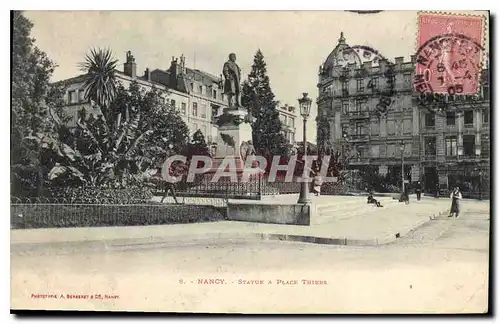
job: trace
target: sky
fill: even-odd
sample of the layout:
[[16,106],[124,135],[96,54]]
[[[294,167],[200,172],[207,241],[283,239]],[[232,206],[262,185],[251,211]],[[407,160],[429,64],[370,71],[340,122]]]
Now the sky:
[[[417,35],[417,11],[385,11],[375,14],[361,14],[343,11],[28,11],[24,14],[34,23],[32,34],[37,44],[58,66],[53,76],[54,82],[80,74],[78,64],[92,47],[107,47],[113,51],[122,70],[126,51],[131,50],[136,59],[138,75],[146,69],[169,69],[171,58],[184,54],[187,66],[220,75],[229,53],[234,52],[244,80],[250,71],[255,52],[259,49],[263,52],[273,92],[281,103],[298,106],[297,100],[305,91],[314,99],[307,132],[308,140],[316,142],[316,125],[315,127],[318,68],[337,45],[341,30],[349,45],[365,45],[374,48],[390,60],[403,55],[407,62],[416,51]],[[298,122],[296,140],[302,140],[302,127]]]

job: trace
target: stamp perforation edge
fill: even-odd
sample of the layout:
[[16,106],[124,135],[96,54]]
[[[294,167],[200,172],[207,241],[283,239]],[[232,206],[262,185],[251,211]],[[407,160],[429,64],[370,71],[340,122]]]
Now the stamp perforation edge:
[[[417,36],[415,42],[415,53],[419,51],[420,45],[419,41],[420,39],[420,16],[424,14],[428,15],[443,16],[468,17],[477,18],[481,18],[482,29],[482,36],[481,38],[482,42],[480,45],[485,48],[487,41],[487,32],[488,20],[486,15],[482,14],[475,14],[462,12],[440,11],[426,11],[418,11],[416,20],[417,28]],[[482,83],[484,67],[484,62],[488,55],[485,49],[480,58],[480,68],[478,72],[478,81]],[[478,87],[478,91],[480,91],[482,87]],[[489,47],[488,50],[489,53]]]

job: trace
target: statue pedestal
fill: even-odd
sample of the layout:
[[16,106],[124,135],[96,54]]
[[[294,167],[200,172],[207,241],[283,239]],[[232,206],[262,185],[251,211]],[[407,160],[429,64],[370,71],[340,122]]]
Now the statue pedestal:
[[[208,171],[211,173],[215,173],[221,164],[226,163],[225,171],[236,171],[239,179],[245,169],[252,169],[253,170],[252,174],[255,173],[255,168],[249,167],[245,168],[245,162],[242,157],[240,151],[242,143],[252,140],[252,128],[250,124],[244,121],[248,114],[245,108],[226,108],[223,114],[219,118],[219,133],[217,137],[217,148],[215,156],[212,162],[212,170]],[[234,160],[234,165],[232,161],[228,165],[228,160]],[[236,170],[231,170],[230,166],[234,166]]]

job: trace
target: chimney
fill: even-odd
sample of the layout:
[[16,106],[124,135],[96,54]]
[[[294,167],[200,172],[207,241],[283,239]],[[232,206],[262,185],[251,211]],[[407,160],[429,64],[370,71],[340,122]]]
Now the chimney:
[[145,72],[144,73],[144,78],[149,82],[151,81],[151,77],[149,68],[146,68]]
[[182,74],[186,74],[185,60],[185,56],[182,54],[181,53],[180,62],[180,73]]
[[176,89],[177,87],[177,76],[178,78],[180,68],[178,64],[178,59],[173,57],[172,58],[171,65],[169,70],[170,78],[169,83],[172,88]]
[[136,78],[136,69],[137,65],[136,65],[134,56],[131,53],[131,51],[127,51],[126,57],[126,61],[124,64],[124,74],[134,79]]
[[397,69],[401,69],[401,67],[404,62],[404,57],[396,57],[395,60],[395,64]]

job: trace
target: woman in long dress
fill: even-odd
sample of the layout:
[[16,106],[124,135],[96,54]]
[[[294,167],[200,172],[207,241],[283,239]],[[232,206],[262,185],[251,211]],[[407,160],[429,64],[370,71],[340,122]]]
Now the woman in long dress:
[[454,214],[456,218],[457,217],[459,216],[460,209],[459,202],[462,198],[462,195],[458,187],[455,187],[452,193],[450,195],[451,200],[452,198],[452,203],[450,211],[450,215],[447,217],[453,217]]

